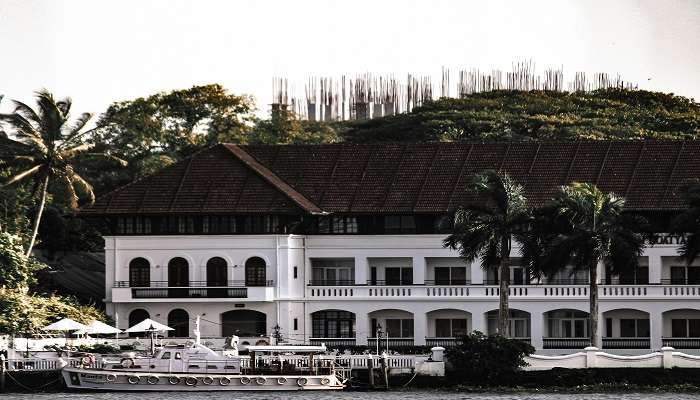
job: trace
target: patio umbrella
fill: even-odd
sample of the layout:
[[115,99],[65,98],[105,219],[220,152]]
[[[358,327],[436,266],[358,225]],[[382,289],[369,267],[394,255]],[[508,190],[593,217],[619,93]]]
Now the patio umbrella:
[[65,318],[53,323],[41,329],[51,331],[62,331],[66,332],[68,331],[79,330],[88,328],[88,326],[73,320],[69,318]]
[[74,334],[114,334],[121,333],[121,330],[106,324],[100,321],[95,320],[87,326],[87,328],[76,331]]
[[129,333],[144,332],[149,332],[151,341],[150,346],[151,353],[155,353],[154,338],[156,332],[160,332],[174,330],[173,328],[167,326],[147,318],[139,323],[127,329],[125,332]]

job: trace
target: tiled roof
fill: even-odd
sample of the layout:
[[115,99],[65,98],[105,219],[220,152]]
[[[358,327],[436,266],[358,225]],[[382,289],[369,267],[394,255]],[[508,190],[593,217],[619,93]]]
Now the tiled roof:
[[574,181],[594,182],[605,191],[612,191],[627,198],[627,208],[641,210],[672,210],[684,208],[677,189],[687,180],[700,177],[700,141],[586,141],[580,142],[524,142],[395,144],[367,145],[343,144],[322,145],[252,146],[217,145],[102,197],[94,205],[82,209],[82,215],[184,213],[188,214],[207,213],[442,213],[470,200],[465,188],[470,176],[485,169],[504,170],[524,186],[527,198],[536,206],[543,204],[553,196],[559,186]]

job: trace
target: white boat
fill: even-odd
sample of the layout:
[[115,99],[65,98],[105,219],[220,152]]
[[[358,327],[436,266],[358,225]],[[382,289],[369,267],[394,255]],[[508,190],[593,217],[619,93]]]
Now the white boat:
[[[83,367],[63,367],[62,374],[68,388],[73,389],[116,391],[240,391],[249,390],[264,391],[319,390],[339,390],[344,388],[344,379],[341,371],[336,368],[334,361],[313,356],[326,352],[326,346],[248,346],[249,356],[240,356],[234,339],[232,349],[220,354],[201,344],[197,329],[195,342],[189,346],[178,345],[161,347],[153,356],[143,357],[127,354],[112,360],[104,359],[100,365],[85,359]],[[290,353],[304,356],[291,358],[294,362],[286,361],[278,355]]]

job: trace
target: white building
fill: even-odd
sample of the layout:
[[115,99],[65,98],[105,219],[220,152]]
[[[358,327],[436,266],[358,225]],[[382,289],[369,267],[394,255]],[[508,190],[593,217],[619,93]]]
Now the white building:
[[[388,336],[389,347],[453,343],[454,337],[473,330],[494,333],[498,306],[498,286],[494,274],[483,270],[478,261],[468,265],[441,244],[447,234],[440,228],[445,214],[467,200],[463,189],[469,176],[486,168],[504,169],[524,186],[528,197],[536,206],[550,199],[558,186],[573,181],[588,181],[627,197],[627,209],[644,213],[663,233],[671,217],[683,207],[677,188],[690,178],[700,177],[700,142],[638,142],[526,143],[376,145],[250,146],[218,145],[104,196],[81,214],[106,221],[110,231],[105,233],[106,273],[106,301],[110,315],[118,314],[120,329],[147,316],[178,328],[172,335],[189,336],[193,317],[201,315],[204,336],[269,337],[277,323],[284,339],[293,343],[323,342],[329,345],[374,345],[378,325]],[[600,265],[600,332],[604,348],[635,354],[668,345],[680,349],[700,349],[700,262],[688,267],[677,258],[678,237],[665,236],[656,245],[645,248],[638,271],[630,276],[612,276]],[[588,345],[588,277],[567,274],[547,282],[530,280],[513,251],[510,336],[526,339],[540,351],[562,352]]]

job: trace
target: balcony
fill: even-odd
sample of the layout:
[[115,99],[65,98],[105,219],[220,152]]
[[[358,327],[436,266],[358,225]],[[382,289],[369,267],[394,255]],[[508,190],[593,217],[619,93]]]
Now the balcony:
[[633,338],[611,337],[602,337],[602,349],[650,349],[650,338]]
[[700,349],[700,338],[678,337],[665,337],[661,339],[664,347],[672,347],[678,349]]
[[190,281],[187,286],[169,286],[168,281],[152,281],[149,286],[131,286],[128,281],[116,281],[112,290],[112,302],[145,301],[176,299],[187,299],[195,302],[199,300],[204,301],[211,299],[238,299],[248,301],[272,301],[274,297],[274,282],[270,280],[262,282],[228,281],[225,285],[209,286],[207,282],[197,281]]
[[461,344],[461,340],[457,338],[453,337],[426,337],[425,340],[427,346],[439,346],[447,348],[448,347],[453,347],[459,344]]
[[[385,349],[387,348],[395,350],[403,348],[407,348],[414,347],[414,338],[380,338],[379,345],[379,349]],[[373,338],[367,338],[369,348],[373,348],[377,346],[377,337]]]
[[590,338],[559,338],[543,337],[543,349],[583,349],[590,345]]
[[356,345],[356,338],[310,338],[309,341],[311,345],[318,345],[325,344],[329,348],[341,348],[348,347]]

